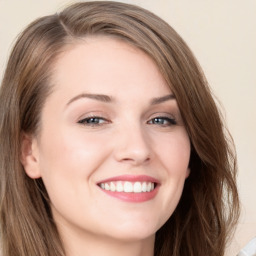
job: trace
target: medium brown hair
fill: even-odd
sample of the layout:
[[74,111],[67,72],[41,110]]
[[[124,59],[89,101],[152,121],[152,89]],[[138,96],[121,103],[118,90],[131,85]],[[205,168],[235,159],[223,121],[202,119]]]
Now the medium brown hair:
[[108,1],[106,2],[91,2],[74,4],[57,14],[40,18],[28,26],[18,39],[10,56],[0,91],[0,230],[1,245],[3,256],[64,256],[65,254],[61,240],[51,214],[48,197],[41,179],[33,180],[27,176],[20,162],[20,148],[22,132],[33,134],[40,128],[40,116],[44,102],[53,87],[51,80],[54,64],[62,52],[78,40],[87,36],[104,35],[120,39],[140,49],[150,56],[156,64],[176,98],[191,142],[190,176],[186,181],[181,199],[174,213],[156,234],[155,247],[155,256],[223,256],[227,239],[238,218],[239,204],[236,183],[236,158],[231,138],[225,130],[221,117],[200,67],[185,42],[167,23],[148,11],[132,5]]

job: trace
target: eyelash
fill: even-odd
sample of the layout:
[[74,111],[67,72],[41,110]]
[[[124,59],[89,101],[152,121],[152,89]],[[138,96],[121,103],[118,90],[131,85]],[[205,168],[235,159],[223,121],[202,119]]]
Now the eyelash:
[[165,127],[175,125],[177,124],[176,120],[173,118],[161,116],[157,116],[159,117],[155,117],[148,121],[147,123],[153,125],[153,123],[154,125],[153,121],[157,122],[154,124],[158,125]]
[[106,123],[108,123],[110,122],[106,119],[102,117],[98,116],[89,116],[91,117],[87,117],[78,121],[79,124],[81,124],[89,126],[100,126]]
[[[89,116],[91,117],[87,117],[78,121],[78,123],[83,125],[95,127],[96,126],[100,126],[111,122],[102,117],[98,116]],[[175,125],[177,125],[177,123],[175,119],[173,118],[162,116],[158,116],[151,119],[147,122],[147,124],[154,125],[158,125],[163,127],[167,127]]]

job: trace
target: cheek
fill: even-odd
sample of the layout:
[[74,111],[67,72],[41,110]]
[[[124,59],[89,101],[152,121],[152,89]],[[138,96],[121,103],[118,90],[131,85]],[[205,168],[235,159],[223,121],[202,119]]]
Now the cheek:
[[190,156],[190,141],[188,136],[184,129],[178,132],[169,137],[168,139],[162,140],[162,146],[159,147],[155,147],[157,148],[157,154],[168,173],[169,175],[183,178],[185,174],[187,178],[188,172],[188,168]]
[[[70,133],[60,132],[51,138],[51,140],[41,140],[48,142],[41,145],[40,160],[41,175],[53,207],[56,211],[64,213],[68,215],[77,217],[75,212],[79,212],[79,207],[87,208],[87,204],[93,196],[90,189],[93,184],[93,175],[103,162],[107,155],[106,147],[102,147],[102,140],[96,136],[77,136],[79,135],[70,136]],[[81,195],[83,195],[83,200],[81,199]]]
[[53,187],[55,182],[59,182],[60,184],[60,180],[66,180],[70,183],[74,180],[80,179],[81,180],[85,180],[89,179],[91,175],[99,166],[104,160],[107,156],[107,152],[106,147],[102,148],[102,140],[96,136],[86,136],[76,135],[70,136],[71,133],[69,129],[69,132],[65,132],[59,133],[47,140],[44,138],[41,140],[46,142],[41,146],[40,159],[40,167],[43,180],[47,183],[52,183]]
[[158,155],[161,163],[165,172],[164,181],[162,185],[162,193],[163,191],[161,206],[166,220],[168,219],[175,209],[180,199],[183,189],[185,181],[189,174],[189,170],[190,148],[190,143],[189,139],[187,135],[184,130],[184,132],[177,133],[173,136],[170,136],[169,139],[162,143],[163,146],[158,150]]

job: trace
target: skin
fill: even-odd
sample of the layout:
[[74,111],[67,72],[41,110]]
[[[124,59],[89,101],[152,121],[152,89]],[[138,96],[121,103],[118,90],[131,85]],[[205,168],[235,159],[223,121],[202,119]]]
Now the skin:
[[[104,37],[92,37],[75,44],[61,55],[55,64],[52,80],[55,89],[47,99],[43,108],[40,133],[36,136],[24,135],[22,160],[26,173],[33,179],[42,177],[50,198],[52,211],[68,255],[111,256],[119,255],[128,256],[153,255],[155,233],[173,213],[179,201],[185,181],[189,174],[190,142],[175,99],[170,96],[152,104],[153,99],[163,97],[172,93],[153,61],[144,53],[121,41]],[[158,191],[153,199],[143,202],[127,202],[108,195],[97,184],[101,181],[118,175],[147,175],[158,180]],[[91,96],[91,94],[107,95],[102,98]],[[88,119],[96,116],[100,119]]]

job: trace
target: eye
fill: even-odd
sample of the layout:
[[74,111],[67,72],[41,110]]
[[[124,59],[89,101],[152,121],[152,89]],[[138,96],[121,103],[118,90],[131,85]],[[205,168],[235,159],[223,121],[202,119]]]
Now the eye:
[[82,119],[77,122],[80,124],[82,124],[88,126],[98,126],[102,125],[106,123],[109,123],[109,121],[102,117],[96,116],[89,116],[91,117],[87,117]]
[[176,125],[177,123],[175,119],[173,118],[167,117],[163,117],[159,116],[161,117],[156,117],[148,121],[147,123],[150,124],[162,126],[169,126]]

